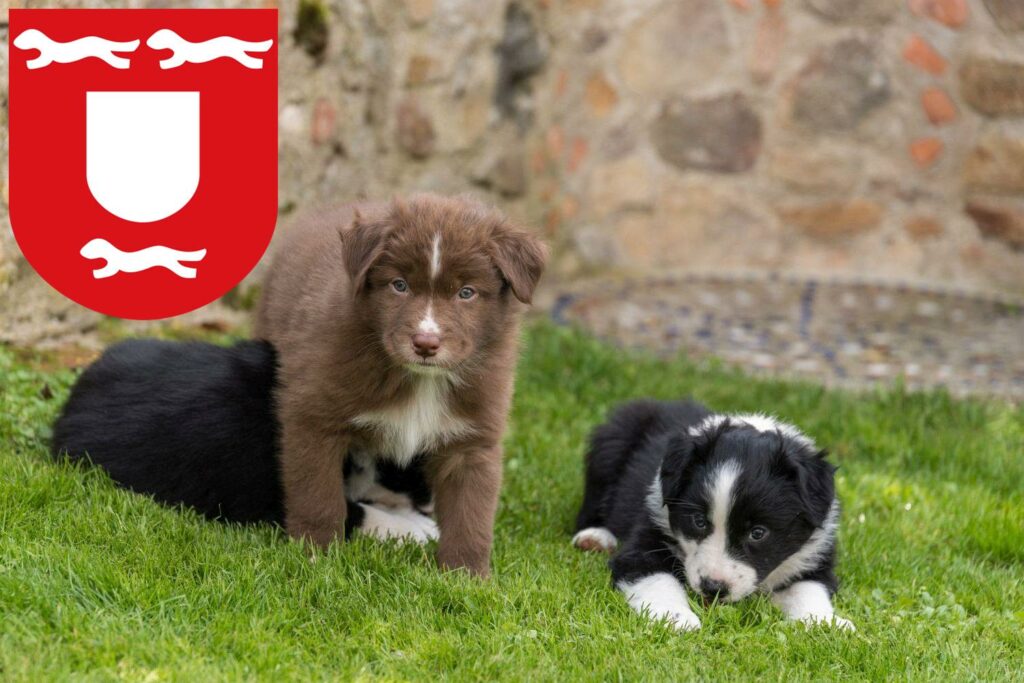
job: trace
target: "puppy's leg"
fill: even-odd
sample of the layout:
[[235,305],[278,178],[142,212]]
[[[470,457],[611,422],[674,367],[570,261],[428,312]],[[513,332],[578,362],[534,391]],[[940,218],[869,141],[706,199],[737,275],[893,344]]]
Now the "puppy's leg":
[[465,451],[434,455],[430,468],[434,495],[435,514],[440,531],[438,562],[445,569],[467,568],[472,574],[482,577],[489,577],[494,518],[497,507],[502,474],[501,465],[502,452],[500,446],[494,445]]
[[822,583],[815,581],[799,581],[786,588],[772,593],[772,600],[783,612],[790,619],[809,624],[829,625],[844,629],[854,630],[853,624],[848,620],[835,615],[827,587]]
[[585,551],[613,552],[619,543],[615,535],[608,527],[607,512],[612,503],[618,496],[618,486],[622,480],[623,474],[637,448],[647,439],[652,424],[664,410],[662,404],[652,401],[636,401],[618,408],[604,424],[600,425],[592,432],[585,458],[585,479],[584,496],[576,522],[576,533],[572,540],[574,546]]
[[690,607],[684,585],[677,577],[677,562],[673,551],[666,543],[660,532],[649,525],[636,529],[610,563],[613,583],[617,589],[623,593],[628,603],[634,610],[655,620],[664,620],[682,632],[701,628],[700,620]]
[[600,552],[611,553],[618,546],[618,540],[612,532],[605,527],[604,513],[605,499],[610,483],[607,476],[609,468],[608,455],[602,451],[601,443],[595,435],[591,449],[587,454],[585,480],[584,496],[576,523],[576,533],[572,539],[572,544],[578,549],[589,552]]
[[282,415],[282,437],[281,470],[284,493],[286,530],[291,537],[310,541],[321,547],[326,547],[333,541],[343,541],[347,509],[343,485],[342,458],[348,447],[347,438],[320,430],[306,422]]

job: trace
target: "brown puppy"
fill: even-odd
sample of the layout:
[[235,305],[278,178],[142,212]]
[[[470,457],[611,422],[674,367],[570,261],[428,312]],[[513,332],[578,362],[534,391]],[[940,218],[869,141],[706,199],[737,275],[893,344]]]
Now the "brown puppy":
[[359,204],[294,225],[283,239],[264,286],[254,334],[276,345],[280,363],[278,408],[282,431],[282,464],[288,534],[324,546],[343,537],[345,502],[341,473],[343,455],[351,450],[404,463],[424,451],[440,534],[438,559],[443,568],[465,567],[477,575],[488,575],[493,526],[501,479],[502,441],[513,387],[521,303],[529,303],[545,262],[543,244],[492,210],[469,200],[422,195],[387,205]]

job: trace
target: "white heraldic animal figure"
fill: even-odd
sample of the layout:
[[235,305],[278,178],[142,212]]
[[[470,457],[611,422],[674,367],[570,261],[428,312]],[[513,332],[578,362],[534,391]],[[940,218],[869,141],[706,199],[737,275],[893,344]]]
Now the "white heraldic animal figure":
[[37,29],[27,29],[17,36],[14,41],[14,47],[25,50],[39,50],[39,56],[27,62],[27,68],[32,69],[43,68],[54,63],[65,64],[73,63],[91,57],[101,59],[115,69],[129,69],[131,60],[113,54],[120,52],[133,52],[140,46],[140,41],[118,42],[94,36],[88,36],[64,43],[54,41]]
[[187,63],[204,63],[223,57],[231,58],[249,69],[261,69],[264,60],[252,57],[246,53],[252,52],[263,53],[271,48],[273,41],[249,42],[228,36],[222,36],[195,43],[186,40],[170,29],[161,29],[153,34],[147,41],[147,46],[154,49],[172,49],[173,56],[160,62],[161,68],[166,69],[176,68]]
[[152,246],[133,252],[127,252],[120,250],[104,239],[95,238],[82,247],[80,254],[87,259],[103,259],[107,262],[103,267],[94,269],[93,274],[94,278],[101,279],[113,276],[120,272],[131,273],[140,272],[155,267],[164,267],[180,277],[187,279],[194,279],[197,272],[195,268],[182,265],[181,261],[194,262],[202,260],[206,254],[205,249],[188,252],[176,250],[163,246]]

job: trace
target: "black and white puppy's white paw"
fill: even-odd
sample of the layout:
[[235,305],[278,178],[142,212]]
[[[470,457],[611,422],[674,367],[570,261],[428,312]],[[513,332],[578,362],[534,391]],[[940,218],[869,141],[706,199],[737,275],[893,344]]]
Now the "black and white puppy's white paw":
[[366,503],[357,503],[362,512],[362,520],[354,527],[360,533],[383,540],[396,540],[400,542],[411,542],[423,545],[439,538],[439,531],[436,522],[431,518],[413,509],[389,509]]
[[654,573],[632,581],[624,580],[618,582],[616,586],[624,595],[629,605],[636,611],[656,621],[665,621],[678,630],[687,631],[700,629],[702,623],[690,607],[685,589],[671,573]]
[[856,630],[853,624],[850,620],[835,615],[828,588],[819,582],[811,581],[799,581],[785,588],[772,592],[771,599],[789,619],[801,622],[809,626],[830,626],[843,630]]
[[572,543],[585,550],[619,549],[610,561],[613,583],[633,608],[656,618],[667,618],[681,628],[696,628],[700,622],[687,603],[686,586],[708,601],[732,604],[756,592],[768,593],[789,619],[850,629],[850,622],[834,615],[831,598],[839,584],[833,572],[839,511],[834,485],[834,467],[825,460],[825,453],[797,428],[763,415],[720,415],[694,402],[637,401],[623,406],[594,431],[587,456],[585,493]]

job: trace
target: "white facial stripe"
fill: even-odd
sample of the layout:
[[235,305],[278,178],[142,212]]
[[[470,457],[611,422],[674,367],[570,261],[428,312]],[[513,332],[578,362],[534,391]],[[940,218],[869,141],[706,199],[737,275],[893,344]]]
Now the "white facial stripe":
[[728,516],[732,506],[734,486],[740,473],[740,468],[737,462],[730,460],[725,463],[718,469],[709,485],[708,493],[711,504],[711,521],[713,525],[713,536],[721,531],[724,535],[727,528]]
[[754,568],[733,558],[728,552],[728,521],[733,503],[735,485],[741,471],[739,464],[734,461],[727,461],[712,475],[707,491],[710,507],[710,521],[713,533],[699,541],[689,539],[679,533],[676,537],[684,554],[683,559],[687,580],[694,589],[699,589],[702,579],[715,580],[724,583],[730,590],[724,601],[734,602],[753,592],[757,586],[757,574]]
[[728,533],[728,518],[732,505],[734,485],[739,474],[739,465],[733,461],[727,461],[715,473],[708,486],[708,496],[710,503],[710,521],[712,525],[712,534],[700,543],[704,558],[702,576],[715,580],[728,582],[725,574],[729,560],[727,551]]
[[418,328],[420,332],[428,334],[440,334],[441,330],[439,326],[432,316],[432,302],[428,304],[425,316],[419,323]]
[[436,233],[433,239],[430,260],[430,277],[432,281],[435,280],[440,270],[441,253],[440,248],[441,237],[439,233]]

